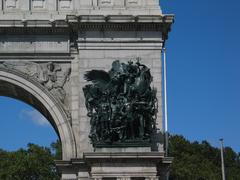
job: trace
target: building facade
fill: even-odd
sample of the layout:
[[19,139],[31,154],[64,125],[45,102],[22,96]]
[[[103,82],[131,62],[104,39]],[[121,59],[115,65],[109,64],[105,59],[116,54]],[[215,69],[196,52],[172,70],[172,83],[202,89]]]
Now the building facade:
[[[162,89],[162,64],[161,53],[173,22],[173,15],[163,15],[158,0],[2,0],[0,6],[0,95],[12,97],[23,101],[33,106],[47,118],[54,128],[62,143],[63,159],[56,162],[59,170],[62,174],[62,179],[122,179],[164,179],[167,167],[171,162],[171,158],[165,157],[163,136]],[[109,71],[116,60],[125,63],[138,60],[150,69],[153,80],[151,86],[157,89],[158,109],[156,121],[156,131],[151,138],[151,142],[149,146],[139,144],[134,146],[114,147],[94,147],[89,138],[91,125],[86,106],[86,101],[83,90],[88,83],[84,78],[85,73],[94,69]]]

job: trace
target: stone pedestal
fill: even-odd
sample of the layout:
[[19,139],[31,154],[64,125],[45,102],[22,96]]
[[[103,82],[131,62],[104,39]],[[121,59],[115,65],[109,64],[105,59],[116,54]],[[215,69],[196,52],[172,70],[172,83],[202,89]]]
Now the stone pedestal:
[[157,178],[157,164],[161,162],[162,158],[164,157],[163,154],[159,153],[146,152],[142,153],[129,152],[115,153],[110,153],[104,152],[106,153],[84,153],[84,157],[88,163],[91,167],[91,174],[92,178],[102,178],[100,179],[109,178],[125,179],[138,178],[150,178],[154,177]]
[[[82,180],[87,179],[102,180],[106,179],[107,180],[156,180],[160,178],[159,175],[161,174],[165,174],[165,169],[163,169],[159,166],[168,167],[172,161],[172,158],[168,158],[164,157],[164,153],[158,152],[129,152],[122,150],[122,152],[94,152],[84,153],[83,159],[73,159],[68,162],[56,162],[59,168],[66,174],[61,178],[65,180],[76,179]],[[161,179],[165,179],[162,176]]]

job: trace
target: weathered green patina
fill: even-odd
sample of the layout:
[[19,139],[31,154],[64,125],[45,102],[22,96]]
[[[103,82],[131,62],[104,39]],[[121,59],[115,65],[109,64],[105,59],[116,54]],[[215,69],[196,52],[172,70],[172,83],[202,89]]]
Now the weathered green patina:
[[92,83],[85,86],[83,89],[86,101],[86,107],[88,111],[88,115],[91,119],[91,131],[89,136],[94,147],[95,146],[112,146],[116,145],[125,146],[141,144],[150,142],[151,133],[155,130],[155,121],[158,107],[157,106],[156,89],[151,88],[152,77],[149,68],[138,61],[134,64],[131,60],[127,63],[121,63],[118,59],[112,63],[112,67],[110,71],[106,72],[102,70],[94,70],[86,72],[84,77],[86,81],[91,81]]

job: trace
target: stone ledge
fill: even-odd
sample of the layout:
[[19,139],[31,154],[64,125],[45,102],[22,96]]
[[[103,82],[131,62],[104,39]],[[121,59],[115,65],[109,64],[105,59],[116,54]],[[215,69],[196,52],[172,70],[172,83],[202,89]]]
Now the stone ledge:
[[67,54],[66,55],[64,54],[59,55],[53,54],[49,54],[49,53],[45,55],[39,53],[37,57],[36,54],[25,54],[27,53],[21,54],[17,54],[10,52],[8,53],[1,53],[0,56],[0,62],[2,62],[8,60],[16,60],[27,61],[32,60],[30,61],[45,62],[49,62],[49,60],[56,62],[70,62],[75,58]]
[[172,14],[168,14],[164,15],[139,15],[135,16],[131,15],[110,15],[106,16],[102,15],[82,15],[78,16],[74,15],[67,15],[66,20],[69,22],[103,22],[122,23],[141,22],[145,22],[150,23],[154,22],[161,23],[173,23],[174,17],[174,15]]
[[99,163],[103,162],[98,160],[108,160],[112,162],[113,162],[114,158],[116,160],[122,159],[120,160],[130,160],[128,159],[136,160],[136,162],[141,159],[147,162],[151,162],[152,163],[155,161],[161,162],[165,164],[171,164],[173,159],[172,157],[165,157],[164,152],[90,152],[86,153],[83,153],[83,158],[76,158],[69,160],[56,160],[55,162],[58,166],[67,167],[71,166],[76,165],[84,166],[85,168],[87,162],[94,162]]
[[104,147],[102,148],[97,148],[96,147],[95,152],[106,152],[104,153],[109,152],[126,152],[124,153],[131,152],[151,152],[151,147],[124,147],[120,148],[108,147]]
[[77,174],[79,172],[85,172],[85,174],[89,174],[89,178],[115,177],[143,177],[147,178],[150,177],[154,177],[158,179],[157,175],[160,173],[163,173],[164,168],[168,168],[172,162],[173,158],[169,157],[164,157],[164,152],[149,152],[135,153],[131,152],[121,153],[108,153],[91,152],[87,153],[84,153],[83,159],[72,159],[69,161],[55,161],[56,165],[61,172],[69,174],[69,173],[73,174]]
[[94,159],[151,159],[160,160],[164,158],[164,153],[162,152],[88,152],[90,153],[85,153],[83,154],[83,158],[87,160]]
[[66,19],[41,19],[37,18],[33,19],[22,18],[18,19],[15,16],[13,19],[9,17],[7,18],[1,17],[0,20],[0,27],[68,27],[70,22],[71,23],[100,23],[98,22],[107,23],[105,22],[112,23],[137,23],[135,22],[142,23],[173,23],[174,17],[174,15],[169,14],[171,15],[153,15],[155,16],[147,15],[141,15],[137,16],[127,15],[110,15],[106,16],[100,15],[83,15],[79,16],[73,15],[66,15]]

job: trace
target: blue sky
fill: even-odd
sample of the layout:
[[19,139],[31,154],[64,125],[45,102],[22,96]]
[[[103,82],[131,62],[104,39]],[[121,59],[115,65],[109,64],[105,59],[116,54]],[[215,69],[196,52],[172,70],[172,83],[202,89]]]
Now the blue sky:
[[236,0],[231,0],[227,1],[221,0],[162,0],[161,2],[164,13],[175,13],[175,22],[166,44],[167,52],[168,77],[169,127],[169,132],[176,134],[181,134],[191,140],[202,140],[206,139],[214,145],[219,146],[218,138],[223,137],[225,141],[225,145],[233,147],[236,151],[240,152],[240,89],[240,19],[240,1]]
[[[240,152],[240,142],[238,139],[240,136],[240,52],[240,10],[240,1],[236,0],[225,1],[221,0],[161,0],[162,9],[164,13],[175,13],[175,22],[166,45],[167,49],[168,87],[169,132],[176,134],[181,134],[190,140],[207,140],[215,146],[219,146],[218,138],[224,137],[225,145],[233,147],[235,151]],[[57,137],[52,127],[31,107],[21,102],[4,97],[0,97],[0,115],[1,119],[0,134],[0,147],[9,150],[15,150],[21,147],[26,147],[27,143],[31,142],[46,146],[57,139]]]
[[49,147],[51,143],[57,140],[57,136],[53,128],[43,116],[37,111],[30,106],[20,101],[10,98],[0,96],[0,148],[7,150],[16,150],[20,148],[26,148],[28,143],[33,143]]

